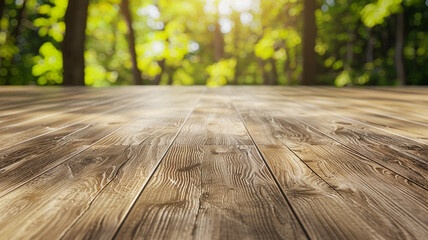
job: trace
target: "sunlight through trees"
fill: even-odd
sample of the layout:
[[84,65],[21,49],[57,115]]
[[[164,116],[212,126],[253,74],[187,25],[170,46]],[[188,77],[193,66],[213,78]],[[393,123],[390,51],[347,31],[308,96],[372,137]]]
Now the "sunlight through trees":
[[49,85],[85,85],[97,87],[134,84],[157,85],[202,85],[217,86],[229,84],[272,85],[320,84],[340,86],[418,84],[428,84],[428,70],[425,66],[428,61],[428,35],[426,29],[428,22],[428,1],[421,0],[223,0],[75,0],[71,6],[67,0],[0,0],[0,85],[28,84]]

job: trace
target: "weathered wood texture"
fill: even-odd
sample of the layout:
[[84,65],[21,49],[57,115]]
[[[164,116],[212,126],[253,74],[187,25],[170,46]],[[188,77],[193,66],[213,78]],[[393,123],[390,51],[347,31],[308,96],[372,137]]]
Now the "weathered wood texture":
[[216,88],[194,87],[132,87],[97,89],[77,88],[2,87],[0,91],[0,192],[0,239],[426,239],[428,233],[428,88],[337,89],[324,87],[232,87]]

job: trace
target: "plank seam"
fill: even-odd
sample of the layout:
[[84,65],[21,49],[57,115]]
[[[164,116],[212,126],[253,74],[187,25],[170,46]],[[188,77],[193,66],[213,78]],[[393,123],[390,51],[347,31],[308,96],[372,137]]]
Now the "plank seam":
[[360,153],[352,148],[341,142],[341,141],[334,138],[314,127],[298,119],[293,117],[296,120],[307,126],[317,132],[338,143],[343,147],[352,152],[358,156],[362,158],[370,161],[390,171],[416,185],[422,188],[423,189],[428,191],[428,189],[416,182],[404,176],[385,166],[380,163],[375,161],[361,153]]
[[[194,220],[193,224],[193,228],[191,233],[193,237],[194,238],[195,238],[195,234],[197,229],[197,224],[196,226],[202,207],[202,203],[201,199],[203,198],[203,169],[204,168],[200,167],[200,192],[198,200],[198,208],[197,213]],[[201,167],[203,164],[203,158],[201,158],[200,161]]]
[[[363,107],[355,107],[358,109],[364,112],[366,112],[376,114],[385,118],[393,119],[397,120],[414,124],[424,126],[428,126],[428,124],[423,123],[415,121],[409,119],[399,118],[401,117],[387,115],[383,113],[382,114],[377,112],[373,110],[364,109]],[[345,102],[346,106],[352,106],[352,104],[348,104],[346,103]],[[333,103],[335,103],[331,100],[325,100]],[[313,89],[315,88],[308,87],[304,87],[307,88]],[[324,98],[326,97],[321,95],[319,95]],[[344,99],[344,97],[341,97],[341,99]],[[404,131],[406,130],[401,130]]]
[[[13,144],[13,145],[6,147],[9,148],[15,147],[21,144],[32,140],[37,138],[42,137],[51,133],[73,126],[82,122],[88,120],[95,118],[98,116],[114,111],[125,107],[122,105],[115,108],[102,112],[99,113],[94,116],[82,119],[82,120],[75,122],[69,124],[50,131],[40,134],[36,136],[31,137],[21,141]],[[144,99],[136,100],[129,102],[129,104],[141,101],[145,99],[144,97]],[[107,103],[111,101],[106,101],[108,102],[104,102],[102,103]],[[138,94],[130,96],[135,96]],[[123,98],[118,98],[121,99]]]
[[[1,198],[20,188],[21,187],[34,179],[55,168],[66,162],[77,155],[87,150],[101,141],[106,138],[115,133],[132,122],[136,120],[141,117],[138,117],[131,120],[127,123],[115,130],[114,130],[106,135],[95,142],[89,145],[77,152],[67,157],[67,158],[60,162],[50,168],[49,168],[37,175],[23,182],[18,186],[10,190],[2,195],[0,195],[0,199]],[[85,126],[77,130],[70,134],[72,134],[81,131],[87,128],[87,127],[92,124],[86,124]],[[116,110],[121,108],[125,108],[122,106],[119,107],[105,112],[104,113]],[[145,100],[144,99],[140,99],[132,102],[133,103],[141,101]],[[76,123],[69,125],[71,126],[76,124],[78,123]]]
[[202,97],[202,93],[203,95],[207,89],[205,87],[200,94],[197,101],[196,102],[193,107],[188,114],[171,142],[168,147],[165,151],[156,165],[154,169],[148,178],[146,182],[132,202],[130,207],[126,214],[114,233],[112,239],[115,239],[116,237],[133,208],[134,208],[135,204],[143,192],[148,183],[149,183],[154,175],[154,174],[158,169],[160,165],[163,161],[165,157],[173,145],[178,135],[179,135],[183,128],[185,124],[188,120],[194,111],[196,107],[199,103]]
[[[119,172],[123,167],[130,159],[132,157],[127,157],[126,161],[122,162],[115,172],[115,174],[113,178],[101,189],[97,193],[89,203],[87,207],[73,222],[59,237],[59,239],[63,239],[63,238],[73,227],[84,215],[90,208],[95,200],[96,200],[103,190],[109,186],[117,177],[119,173]],[[123,153],[127,151],[130,147],[130,145],[123,150]],[[145,139],[141,144],[145,142],[148,139]]]
[[246,125],[240,113],[232,102],[231,103],[232,106],[239,116],[241,121],[245,128],[255,147],[257,151],[257,152],[263,161],[267,168],[277,187],[278,188],[290,209],[292,213],[295,217],[297,221],[305,235],[308,239],[311,239],[308,232],[305,228],[302,221],[300,219],[297,214],[297,213],[285,193],[280,186],[280,184],[274,175],[273,172],[263,156],[258,146],[255,142]]
[[17,126],[19,126],[25,123],[30,123],[36,120],[44,119],[55,116],[61,114],[77,111],[93,106],[97,106],[115,101],[124,99],[128,97],[130,98],[134,96],[136,96],[139,94],[134,94],[130,96],[122,96],[111,99],[105,101],[99,102],[95,102],[91,104],[84,106],[78,106],[74,108],[70,109],[66,111],[51,113],[53,114],[46,115],[21,122],[7,125],[5,126],[1,126],[0,129]]
[[[329,188],[337,193],[343,198],[344,198],[342,194],[335,188],[331,185],[317,173],[298,155],[286,144],[281,140],[282,147],[283,146],[285,147],[294,155],[314,174],[325,183],[329,186]],[[238,109],[234,106],[235,110],[240,114]],[[255,146],[258,148],[258,145],[253,141]],[[249,134],[249,130],[247,128],[247,130]],[[251,136],[251,135],[249,136],[253,139]],[[243,118],[242,121],[244,122]],[[263,155],[262,153],[261,155]]]
[[[325,136],[340,144],[342,146],[361,157],[370,161],[390,171],[414,184],[423,189],[428,191],[428,189],[415,181],[406,177],[399,173],[380,163],[361,153],[350,147],[338,140],[323,132],[309,124],[293,116],[290,116],[294,119],[298,121]],[[305,104],[296,101],[289,98],[283,97],[298,104],[301,104],[305,106]],[[338,116],[338,117],[346,119],[346,118],[339,115],[333,114],[334,115]],[[349,119],[350,120],[357,122],[359,122],[355,120]],[[323,109],[323,111],[328,112],[329,114],[329,112]],[[280,94],[281,98],[282,97],[284,96]],[[314,109],[313,107],[309,107],[309,108]],[[373,126],[369,125],[367,125],[371,127]]]
[[[0,106],[0,111],[5,111],[13,109],[16,109],[16,107],[26,106],[31,106],[41,104],[45,104],[44,102],[46,101],[55,100],[55,99],[63,97],[61,94],[70,94],[65,97],[70,97],[82,95],[82,93],[70,92],[64,93],[58,92],[52,93],[48,93],[48,95],[43,98],[34,100],[34,98],[37,98],[39,93],[40,94],[43,92],[39,92],[35,95],[30,95],[32,99],[29,100],[33,100],[30,105],[28,105],[28,100],[18,101],[20,102],[15,102],[11,105],[5,105],[1,107]],[[0,118],[1,117],[5,116],[5,114],[0,114]]]

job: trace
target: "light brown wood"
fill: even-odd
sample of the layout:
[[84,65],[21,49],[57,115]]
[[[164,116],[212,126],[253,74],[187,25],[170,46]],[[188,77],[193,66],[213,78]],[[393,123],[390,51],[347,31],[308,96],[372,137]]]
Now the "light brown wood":
[[194,238],[199,239],[248,238],[271,239],[305,239],[306,236],[263,161],[258,154],[237,114],[231,106],[230,100],[217,96],[217,91],[210,89],[195,109],[193,114],[184,126],[173,146],[144,190],[117,234],[117,239],[147,239],[180,238],[185,239]]
[[295,100],[300,100],[306,96],[308,101],[315,101],[318,103],[324,103],[327,101],[332,102],[338,106],[346,105],[343,107],[349,111],[356,108],[371,114],[379,114],[389,118],[410,122],[428,127],[428,120],[427,122],[428,112],[426,107],[422,107],[412,103],[397,99],[392,101],[390,99],[376,98],[376,93],[368,94],[363,94],[359,91],[348,89],[342,90],[331,88],[304,88],[293,91],[293,96],[298,98]]
[[[343,116],[345,111],[339,111],[339,113],[332,111],[326,111],[318,106],[305,104],[305,101],[297,102],[291,102],[291,98],[284,98],[279,97],[278,104],[283,107],[287,112],[292,113],[301,121],[343,144],[351,149],[355,152],[364,156],[401,175],[411,180],[425,188],[428,188],[428,164],[428,145],[423,142],[410,139],[378,128],[378,127],[358,121]],[[421,125],[420,131],[425,131]],[[276,101],[272,97],[270,101]],[[322,121],[317,120],[322,118]],[[405,131],[405,128],[401,129]]]
[[[394,236],[400,236],[404,238],[421,238],[428,233],[426,215],[428,200],[428,196],[425,190],[393,172],[380,166],[356,153],[351,151],[342,144],[326,136],[321,132],[305,123],[310,118],[300,117],[296,112],[301,106],[291,108],[293,104],[288,101],[274,103],[271,90],[264,94],[259,91],[251,91],[247,97],[241,103],[237,100],[238,108],[244,109],[244,119],[247,117],[250,134],[263,135],[258,131],[263,124],[269,124],[261,129],[267,133],[255,140],[260,145],[274,146],[281,145],[285,146],[318,176],[322,178],[331,188],[349,201],[353,209],[359,213],[350,214],[355,220],[360,216],[364,216],[365,222],[369,224],[369,228],[360,232],[359,236],[363,237],[363,232],[368,233],[372,236],[380,235],[373,238],[390,238]],[[333,208],[334,219],[337,226],[339,222],[344,222],[337,213],[337,208]],[[261,119],[254,123],[254,110],[260,112]],[[267,160],[272,154],[261,146],[262,152],[266,152]],[[316,228],[313,233],[315,238],[323,238],[316,235],[320,228]],[[257,103],[250,107],[245,104],[249,101]],[[349,238],[350,233],[344,232],[344,238]],[[325,206],[322,210],[328,213],[329,207]],[[305,207],[295,207],[303,212]],[[304,213],[302,218],[310,214]],[[324,122],[320,121],[318,127]],[[281,172],[277,175],[280,179]],[[339,206],[346,207],[343,203]],[[337,233],[339,229],[332,231]],[[390,229],[388,232],[383,229]],[[330,237],[335,236],[330,233]]]
[[[187,97],[181,100],[165,94],[149,100],[138,108],[127,107],[135,111],[126,113],[128,117],[133,117],[126,122],[116,122],[113,126],[117,130],[95,142],[91,147],[72,157],[63,163],[39,176],[29,183],[3,197],[0,206],[0,225],[5,227],[0,230],[0,234],[7,238],[33,238],[56,239],[65,234],[74,233],[73,239],[79,236],[93,238],[98,233],[99,237],[112,236],[116,230],[110,226],[114,221],[118,221],[117,228],[121,222],[120,218],[124,216],[148,178],[151,174],[164,151],[166,150],[184,119],[194,104],[195,93],[200,93],[200,88],[193,91],[182,91]],[[86,230],[96,227],[101,227],[101,231],[73,231],[68,228],[79,229],[78,219],[82,219]],[[10,209],[10,205],[17,202],[22,204],[20,209]],[[99,205],[103,206],[94,213],[89,207]],[[175,117],[166,117],[168,113],[173,113]],[[65,215],[70,209],[74,210],[69,214]],[[17,217],[11,221],[10,215]],[[31,221],[21,221],[30,217]],[[107,217],[112,221],[104,222]],[[122,127],[116,124],[124,124]],[[110,206],[107,210],[103,208]]]
[[395,88],[339,89],[324,87],[231,87],[217,88],[195,87],[148,87],[93,88],[0,87],[0,128],[0,239],[258,239],[425,239],[428,234],[428,106],[428,88]]

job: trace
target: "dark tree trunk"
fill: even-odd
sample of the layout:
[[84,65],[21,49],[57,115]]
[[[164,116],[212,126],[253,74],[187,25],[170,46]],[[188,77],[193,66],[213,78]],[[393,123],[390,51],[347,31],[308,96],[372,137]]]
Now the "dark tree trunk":
[[[287,49],[287,47],[285,47],[287,56],[285,61],[284,64],[284,72],[286,73],[287,79],[287,84],[292,86],[293,82],[293,74],[295,70],[296,69],[291,67],[292,62],[291,61],[291,55],[295,55],[295,49],[293,52],[291,49]],[[284,28],[290,27],[296,27],[296,22],[297,20],[295,16],[291,16],[288,10],[295,4],[289,3],[288,4],[287,2],[285,10],[284,8],[286,19],[286,21],[284,25]]]
[[367,43],[366,58],[366,62],[369,63],[374,61],[374,48],[375,40],[373,36],[372,35],[372,29],[367,27],[366,29],[368,36]]
[[107,59],[111,59],[115,56],[117,48],[117,45],[118,39],[121,33],[118,29],[119,18],[117,16],[112,22],[110,25],[111,29],[111,31],[113,34],[113,41],[109,48],[109,50],[105,52]]
[[234,74],[234,78],[233,83],[234,85],[238,85],[238,82],[240,74],[240,70],[239,66],[240,62],[237,56],[236,58],[236,64]]
[[141,72],[138,67],[137,60],[137,56],[135,48],[135,34],[132,25],[132,17],[129,8],[129,1],[127,0],[122,0],[121,3],[121,11],[125,19],[126,25],[127,23],[128,32],[127,36],[128,40],[128,45],[132,63],[133,67],[132,71],[133,77],[133,83],[136,85],[142,85],[143,81],[142,82]]
[[26,13],[26,6],[27,2],[28,1],[24,0],[22,6],[19,10],[17,14],[17,24],[11,33],[11,35],[15,40],[16,42],[16,37],[21,33],[22,21],[24,20]]
[[158,63],[161,69],[161,72],[158,74],[156,76],[154,80],[154,84],[153,82],[154,85],[159,85],[163,74],[164,73],[165,65],[165,59],[161,59],[163,60],[158,61]]
[[239,14],[235,13],[234,18],[234,24],[235,22],[234,31],[234,43],[236,63],[234,74],[234,77],[233,84],[237,85],[240,73],[240,65],[239,46],[239,39],[241,27],[240,16]]
[[223,58],[224,54],[224,40],[223,35],[220,28],[220,25],[217,21],[215,25],[214,36],[214,49],[215,61],[217,62],[221,60]]
[[5,0],[0,0],[0,21],[2,18],[6,7],[5,3]]
[[[17,40],[18,37],[21,33],[22,26],[22,22],[25,18],[26,12],[26,5],[27,1],[25,0],[24,0],[21,7],[18,12],[16,17],[17,21],[17,24],[10,34],[7,38],[7,40],[8,42],[13,44],[18,47],[19,47],[19,44]],[[16,61],[16,58],[15,57],[20,53],[18,52],[17,54],[16,52],[10,61],[10,65],[14,65]],[[9,75],[11,74],[9,71]]]
[[396,31],[396,36],[395,57],[395,63],[397,76],[399,81],[400,85],[406,85],[406,76],[404,62],[403,54],[404,38],[405,33],[404,30],[404,14],[400,12],[397,16]]
[[[0,0],[0,22],[2,18],[6,7],[5,0]],[[0,56],[0,68],[2,65],[2,59]],[[7,79],[5,82],[7,83]],[[2,80],[1,78],[0,81]]]
[[293,71],[294,71],[291,67],[291,62],[289,57],[288,56],[284,63],[284,72],[286,73],[287,79],[287,83],[288,85],[292,85],[293,81]]
[[[17,22],[17,25],[12,29],[11,33],[7,35],[7,39],[6,41],[10,44],[14,44],[12,45],[18,46],[17,42],[17,38],[21,31],[22,26],[22,22],[24,18],[25,14],[26,5],[27,1],[25,0],[24,0],[21,7],[18,11],[16,18]],[[1,14],[3,13],[5,6],[5,5],[4,1],[0,0],[0,5],[4,5],[2,6],[0,6],[0,10]],[[16,53],[10,60],[11,65],[13,65],[15,63],[15,59]],[[2,19],[1,15],[0,17],[0,21]],[[1,65],[1,59],[0,61],[0,67]]]
[[316,71],[316,54],[314,48],[315,48],[316,32],[315,14],[316,4],[316,0],[304,0],[303,20],[303,75],[302,84],[307,85],[312,85],[317,84],[316,77],[317,76]]
[[355,34],[354,30],[349,30],[348,35],[349,33],[350,39],[346,45],[346,66],[345,64],[346,69],[350,69],[352,67],[354,56],[354,51],[353,51],[355,39],[356,39],[356,32]]
[[266,72],[265,65],[265,61],[263,59],[259,58],[258,60],[261,71],[262,69],[263,84],[266,85],[271,85],[271,83],[268,73]]
[[173,80],[174,70],[173,68],[169,68],[168,75],[168,85],[172,85],[173,84]]
[[85,85],[84,78],[84,74],[85,64],[84,59],[85,33],[89,0],[76,0],[69,4],[66,12],[65,19],[66,28],[63,45],[63,56],[64,76],[63,85]]
[[270,61],[272,65],[272,78],[270,84],[273,85],[277,85],[278,83],[278,72],[276,64],[277,64],[276,60],[273,58],[271,58]]

